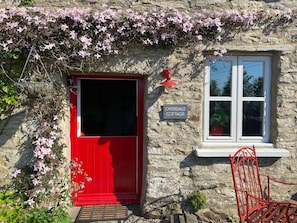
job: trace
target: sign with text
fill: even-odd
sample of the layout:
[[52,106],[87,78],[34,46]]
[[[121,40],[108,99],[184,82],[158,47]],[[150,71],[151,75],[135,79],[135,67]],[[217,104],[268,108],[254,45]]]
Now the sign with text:
[[166,120],[184,120],[188,118],[188,106],[183,104],[177,104],[173,105],[163,105],[163,119]]

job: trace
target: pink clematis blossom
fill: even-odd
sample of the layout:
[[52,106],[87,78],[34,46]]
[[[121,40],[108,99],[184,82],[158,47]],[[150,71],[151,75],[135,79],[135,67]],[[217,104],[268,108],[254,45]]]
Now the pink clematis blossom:
[[12,173],[12,177],[15,178],[21,173],[21,170],[19,169],[17,169]]

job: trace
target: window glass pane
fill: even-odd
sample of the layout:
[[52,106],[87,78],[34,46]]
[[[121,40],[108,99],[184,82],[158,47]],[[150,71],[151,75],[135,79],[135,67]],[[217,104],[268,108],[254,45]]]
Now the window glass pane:
[[263,88],[263,82],[264,66],[264,62],[244,62],[243,65],[243,96],[246,97],[263,97],[264,93]]
[[210,103],[209,128],[209,135],[212,136],[230,136],[230,114],[231,102],[221,101],[220,102],[216,101],[211,101]]
[[86,136],[92,136],[96,135],[103,136],[121,136],[136,135],[137,120],[136,113],[136,81],[124,80],[101,80],[87,79],[85,80],[81,80],[81,104],[82,134]]
[[231,94],[231,83],[232,65],[230,61],[214,61],[210,66],[210,96],[230,96]]
[[254,101],[247,101],[243,102],[243,124],[242,135],[245,136],[262,136],[263,130],[263,114],[264,102]]

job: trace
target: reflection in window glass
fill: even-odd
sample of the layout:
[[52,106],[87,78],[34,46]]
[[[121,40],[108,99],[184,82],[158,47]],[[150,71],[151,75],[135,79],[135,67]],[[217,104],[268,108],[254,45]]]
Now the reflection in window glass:
[[246,97],[263,97],[264,93],[263,88],[263,81],[264,67],[264,63],[262,62],[244,62],[243,65],[243,96]]
[[210,104],[210,113],[209,118],[210,116],[209,123],[209,135],[212,136],[230,136],[230,113],[231,103],[227,101],[211,101]]
[[216,61],[210,65],[210,96],[230,96],[231,94],[231,79],[232,65],[230,61]]
[[262,136],[263,132],[263,107],[264,102],[254,101],[247,101],[243,103],[243,120],[242,135],[245,136]]

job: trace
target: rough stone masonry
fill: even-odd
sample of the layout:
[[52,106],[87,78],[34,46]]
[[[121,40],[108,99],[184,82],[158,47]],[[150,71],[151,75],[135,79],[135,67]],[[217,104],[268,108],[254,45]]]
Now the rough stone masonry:
[[[283,180],[296,182],[297,176],[297,80],[297,20],[288,26],[267,34],[260,27],[244,32],[235,33],[232,39],[219,46],[211,43],[202,47],[202,51],[196,49],[202,46],[181,46],[171,49],[151,48],[147,49],[137,46],[131,46],[126,53],[115,56],[107,57],[98,64],[89,64],[86,72],[97,72],[138,74],[147,76],[145,103],[145,117],[144,176],[142,194],[142,211],[146,217],[158,217],[165,216],[169,213],[168,205],[175,202],[182,205],[188,194],[197,189],[201,190],[207,195],[208,203],[203,212],[205,218],[210,212],[212,216],[226,218],[237,215],[235,196],[233,189],[230,168],[227,158],[198,158],[192,150],[203,148],[202,128],[204,73],[205,54],[219,47],[224,47],[230,54],[243,54],[254,55],[266,53],[273,56],[273,73],[271,91],[271,140],[273,147],[289,150],[290,156],[278,159],[266,158],[260,159],[261,168],[262,172]],[[277,9],[281,11],[292,10],[296,15],[297,5],[295,0],[273,1],[229,0],[169,0],[165,1],[155,0],[78,0],[66,1],[54,0],[48,1],[36,0],[36,5],[46,7],[67,7],[88,6],[94,8],[101,8],[104,3],[113,8],[134,8],[140,10],[145,10],[155,7],[173,7],[179,9],[197,11],[205,9],[214,10],[244,10],[251,11],[259,9]],[[16,111],[13,115],[2,122],[0,140],[0,186],[8,184],[10,170],[18,160],[17,144],[21,143],[25,117],[23,111]],[[188,118],[183,121],[176,121],[160,120],[161,107],[165,104],[188,104]],[[173,78],[177,83],[176,87],[163,89],[159,84],[162,80],[160,73],[165,66],[171,68]],[[277,199],[285,199],[296,198],[297,188],[275,187],[277,193],[272,195]],[[69,133],[69,125],[65,120],[65,135]],[[11,3],[16,1],[2,1],[2,8]]]

